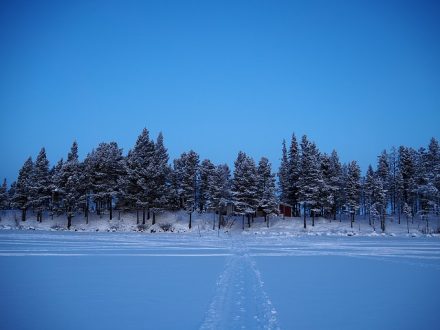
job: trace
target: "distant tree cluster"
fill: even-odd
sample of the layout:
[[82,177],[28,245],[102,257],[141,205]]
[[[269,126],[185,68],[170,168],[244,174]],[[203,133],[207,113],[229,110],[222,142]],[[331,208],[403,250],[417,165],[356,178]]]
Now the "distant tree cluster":
[[[233,176],[227,164],[214,165],[208,158],[200,162],[199,154],[191,150],[185,153],[171,163],[161,132],[155,141],[150,138],[148,130],[144,129],[131,149],[125,157],[116,142],[101,143],[80,162],[78,155],[78,144],[74,142],[68,155],[51,168],[43,147],[34,162],[30,156],[19,171],[17,181],[8,186],[5,179],[0,189],[0,209],[21,209],[21,219],[25,222],[29,209],[35,213],[38,221],[43,221],[43,213],[50,216],[66,214],[69,229],[74,217],[81,213],[88,221],[90,211],[100,215],[105,212],[112,219],[114,209],[137,213],[137,223],[145,224],[148,219],[154,224],[158,213],[164,210],[187,210],[190,224],[193,211],[222,213],[226,207],[233,206],[234,214],[243,216],[243,228],[246,215],[249,227],[257,212],[262,212],[265,216],[278,213],[278,202],[292,206],[293,216],[303,216],[305,228],[307,226],[306,217],[312,217],[312,227],[317,216],[336,220],[338,214],[348,214],[352,226],[357,213],[368,215],[371,223],[380,222],[381,228],[385,231],[385,214],[397,214],[400,222],[401,214],[407,219],[417,214],[425,215],[431,212],[439,212],[440,196],[440,151],[438,141],[431,139],[428,149],[421,148],[417,150],[403,146],[380,153],[375,171],[370,165],[364,178],[356,161],[342,165],[335,150],[329,155],[320,152],[314,142],[303,136],[299,144],[293,133],[289,148],[283,140],[281,163],[277,174],[273,173],[269,160],[263,156],[257,165],[253,158],[240,151],[234,164]],[[278,190],[275,184],[278,176]]]
[[306,227],[306,215],[312,216],[312,226],[314,217],[318,215],[336,220],[337,214],[348,214],[352,225],[356,214],[368,215],[370,224],[375,225],[375,220],[380,221],[381,230],[385,230],[385,214],[397,216],[400,224],[402,214],[408,219],[417,214],[424,218],[431,214],[438,214],[440,205],[440,150],[438,140],[432,138],[427,149],[423,148],[416,150],[412,148],[401,146],[397,149],[393,147],[389,152],[385,150],[378,156],[376,170],[370,165],[363,178],[356,160],[342,165],[335,150],[330,155],[320,153],[315,144],[303,136],[299,146],[296,137],[292,135],[289,151],[284,140],[282,151],[281,165],[278,173],[279,181],[280,200],[293,206],[294,216],[300,216],[302,211],[304,218],[304,227]]

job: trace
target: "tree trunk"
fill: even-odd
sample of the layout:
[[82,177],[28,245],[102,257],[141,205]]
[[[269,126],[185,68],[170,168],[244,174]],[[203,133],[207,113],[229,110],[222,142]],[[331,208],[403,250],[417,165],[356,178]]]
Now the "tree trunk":
[[150,218],[150,207],[148,207],[147,210],[147,220],[151,219]]
[[146,217],[146,210],[144,206],[143,211],[142,220],[142,224],[145,225]]
[[152,224],[153,226],[156,222],[155,216],[155,212],[153,210],[152,215]]
[[303,208],[304,218],[304,229],[306,229],[306,204],[304,204],[304,210]]
[[192,212],[190,212],[189,215],[189,229],[191,229],[192,225]]
[[[214,213],[213,222],[213,230],[215,230],[215,223],[216,213]],[[220,212],[218,212],[219,216],[219,220],[220,218]]]
[[250,217],[249,213],[247,216],[248,222],[248,226],[250,229],[251,226]]
[[22,221],[26,221],[26,210],[24,207],[22,210],[22,218],[21,216],[22,220]]
[[315,212],[313,209],[312,214],[312,227],[314,227],[315,217]]
[[88,224],[89,216],[89,209],[88,200],[86,203],[85,212],[86,224]]
[[72,217],[72,216],[70,212],[68,212],[67,218],[68,222],[67,224],[67,228],[69,231],[71,227]]
[[137,218],[137,224],[139,224],[139,211],[137,208],[136,212]]
[[223,215],[219,214],[218,225],[218,229],[220,230],[222,222],[222,216]]
[[242,230],[246,229],[245,228],[245,217],[246,216],[242,215]]
[[111,221],[113,216],[112,209],[112,202],[110,197],[108,201],[109,207],[109,218]]

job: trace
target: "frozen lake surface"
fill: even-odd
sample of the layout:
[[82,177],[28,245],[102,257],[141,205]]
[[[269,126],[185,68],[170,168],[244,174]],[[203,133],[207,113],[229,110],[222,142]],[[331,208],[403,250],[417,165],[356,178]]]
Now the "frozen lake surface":
[[437,312],[440,301],[440,239],[433,237],[291,237],[234,233],[217,237],[213,233],[200,236],[195,233],[146,235],[141,233],[77,233],[34,231],[0,231],[0,321],[3,329],[279,329],[438,329]]

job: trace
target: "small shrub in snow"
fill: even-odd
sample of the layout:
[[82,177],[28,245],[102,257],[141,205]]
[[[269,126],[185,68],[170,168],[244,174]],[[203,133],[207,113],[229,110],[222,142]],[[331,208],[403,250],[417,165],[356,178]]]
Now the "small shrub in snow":
[[162,224],[160,224],[160,228],[165,232],[171,231],[172,233],[173,229],[172,224],[166,223]]
[[64,228],[57,224],[53,225],[50,227],[52,230],[58,230],[56,231],[60,230],[63,230]]
[[148,226],[143,224],[139,224],[138,226],[137,224],[137,230],[142,232],[143,231],[147,230],[148,228]]

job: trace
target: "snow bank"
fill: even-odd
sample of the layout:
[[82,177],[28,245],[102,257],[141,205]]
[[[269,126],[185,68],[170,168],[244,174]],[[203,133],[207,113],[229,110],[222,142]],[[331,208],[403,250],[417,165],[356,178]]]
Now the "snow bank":
[[[146,224],[142,224],[142,213],[138,218],[136,212],[122,212],[114,211],[114,218],[110,220],[108,214],[101,215],[91,214],[88,220],[81,214],[74,217],[70,231],[87,232],[141,232],[150,234],[171,233],[184,233],[198,235],[215,234],[236,232],[243,235],[262,236],[286,236],[290,237],[307,236],[328,236],[332,237],[355,236],[375,237],[392,236],[416,237],[429,235],[439,238],[440,226],[440,218],[431,219],[429,231],[426,227],[426,220],[416,219],[408,224],[404,220],[400,224],[392,218],[387,219],[385,232],[381,232],[379,227],[369,223],[368,218],[358,217],[352,226],[348,219],[331,220],[323,218],[316,218],[313,227],[311,219],[307,218],[307,228],[304,228],[303,218],[293,218],[271,217],[268,224],[263,218],[255,218],[250,227],[245,219],[244,229],[241,216],[226,218],[226,225],[218,230],[218,216],[211,213],[203,213],[193,212],[191,222],[191,228],[189,228],[189,214],[184,211],[171,212],[167,211],[156,214],[156,223],[152,225],[152,218],[144,220]],[[20,215],[18,211],[3,211],[1,215],[0,230],[34,230],[67,231],[67,221],[65,216],[61,216],[52,218],[46,214],[41,223],[36,221],[36,215],[28,214],[28,219],[24,222],[20,220]]]

